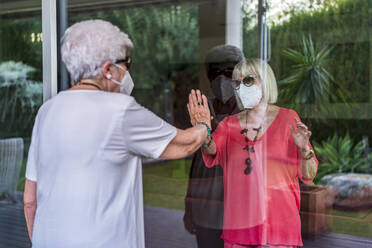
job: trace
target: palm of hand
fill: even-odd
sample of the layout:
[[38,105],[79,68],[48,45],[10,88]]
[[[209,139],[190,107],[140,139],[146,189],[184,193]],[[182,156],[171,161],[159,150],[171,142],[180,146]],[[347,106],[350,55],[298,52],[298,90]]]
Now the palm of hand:
[[311,131],[309,131],[306,125],[299,121],[300,120],[295,119],[297,128],[297,130],[296,132],[291,124],[290,126],[291,134],[296,145],[301,149],[306,149],[306,148],[308,145],[309,139],[311,135]]
[[190,121],[193,126],[197,123],[201,122],[205,123],[210,127],[211,123],[211,119],[210,112],[208,105],[208,102],[206,96],[201,94],[200,90],[195,91],[193,89],[189,95],[189,100],[188,109],[190,117]]
[[306,133],[299,131],[297,133],[293,135],[293,138],[296,145],[300,148],[306,148],[308,144],[309,140],[309,136]]

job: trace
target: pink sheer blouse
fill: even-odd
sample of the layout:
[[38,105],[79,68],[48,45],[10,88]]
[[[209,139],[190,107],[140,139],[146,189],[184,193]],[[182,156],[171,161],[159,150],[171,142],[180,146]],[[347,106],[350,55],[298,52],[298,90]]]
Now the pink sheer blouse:
[[[280,108],[276,118],[261,137],[255,142],[248,140],[248,146],[254,146],[254,152],[250,153],[253,168],[250,174],[243,174],[246,167],[245,161],[248,156],[248,152],[242,149],[246,146],[245,135],[240,133],[242,129],[237,114],[225,118],[219,125],[213,135],[213,139],[216,144],[217,152],[213,157],[203,153],[203,158],[207,168],[220,164],[224,172],[224,228],[222,237],[226,242],[234,244],[259,245],[269,244],[302,246],[300,217],[299,213],[300,203],[299,178],[308,185],[312,180],[303,180],[300,168],[301,161],[298,148],[294,142],[289,127],[291,123],[296,130],[295,118],[299,118],[295,111],[284,108]],[[314,155],[315,162],[318,163]]]

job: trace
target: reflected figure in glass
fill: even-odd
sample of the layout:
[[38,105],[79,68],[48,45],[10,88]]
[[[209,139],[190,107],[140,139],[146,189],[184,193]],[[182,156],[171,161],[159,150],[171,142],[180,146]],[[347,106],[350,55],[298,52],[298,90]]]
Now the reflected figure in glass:
[[274,105],[277,99],[278,93],[276,79],[270,66],[265,62],[259,59],[247,59],[236,66],[233,73],[233,78],[235,82],[234,92],[237,103],[241,111],[222,120],[210,139],[202,147],[202,153],[204,161],[207,167],[212,168],[217,165],[222,166],[224,181],[224,204],[223,237],[226,247],[293,247],[302,246],[300,214],[299,216],[300,200],[299,179],[307,184],[313,181],[316,174],[318,163],[309,140],[311,132],[301,120],[295,111]]
[[[206,167],[202,157],[201,150],[198,150],[193,157],[186,199],[185,200],[185,209],[184,224],[186,229],[191,233],[196,235],[197,243],[199,248],[214,248],[223,247],[223,241],[221,238],[223,223],[223,200],[224,196],[223,187],[223,172],[221,166],[216,166],[212,168]],[[238,113],[240,111],[234,95],[234,80],[232,80],[232,76],[234,68],[238,63],[244,60],[244,55],[240,49],[231,45],[219,45],[208,51],[205,60],[206,73],[213,93],[215,97],[209,100],[210,111],[213,116],[212,125],[212,132],[215,130],[219,123],[227,116]]]

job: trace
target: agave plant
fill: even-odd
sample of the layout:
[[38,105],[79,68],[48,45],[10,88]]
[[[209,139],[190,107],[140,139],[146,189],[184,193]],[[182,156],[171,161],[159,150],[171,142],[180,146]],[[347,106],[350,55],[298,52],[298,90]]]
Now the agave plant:
[[[280,81],[281,91],[281,98],[290,103],[295,104],[316,103],[320,109],[318,110],[330,110],[323,105],[331,99],[336,100],[341,100],[341,102],[346,102],[346,93],[337,82],[335,82],[333,77],[327,70],[329,56],[333,50],[333,46],[328,46],[318,51],[315,46],[310,35],[307,37],[303,35],[302,40],[301,48],[299,51],[289,48],[283,51],[283,56],[294,63],[292,67],[291,75]],[[337,87],[337,91],[330,91],[330,87],[331,83]]]
[[36,82],[29,79],[31,73],[32,73],[36,70],[32,67],[20,62],[8,61],[0,64],[0,102],[1,106],[0,113],[0,122],[3,132],[12,134],[15,133],[19,133],[28,128],[32,125],[32,119],[34,116],[38,107],[42,104],[42,85],[40,82]]
[[[314,142],[314,148],[319,160],[318,172],[317,174],[316,181],[318,181],[324,176],[331,173],[345,173],[349,172],[351,173],[360,172],[365,173],[367,161],[363,152],[365,144],[361,141],[355,144],[348,134],[344,137],[339,137],[336,133],[332,138],[328,138],[326,141],[322,141],[321,144]],[[371,158],[372,152],[369,157]]]

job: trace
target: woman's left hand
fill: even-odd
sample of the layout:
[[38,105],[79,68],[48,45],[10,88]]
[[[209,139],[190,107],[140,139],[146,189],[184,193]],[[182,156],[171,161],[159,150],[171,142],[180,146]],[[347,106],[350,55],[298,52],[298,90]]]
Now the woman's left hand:
[[189,95],[189,104],[187,105],[190,117],[191,124],[194,125],[197,123],[202,122],[206,124],[211,128],[211,119],[210,110],[209,110],[207,97],[198,90],[191,90],[191,92]]
[[297,128],[297,132],[295,131],[293,126],[291,124],[290,127],[291,133],[295,143],[301,151],[306,150],[307,150],[308,146],[309,139],[312,133],[308,129],[306,125],[297,119],[295,117],[295,120]]

